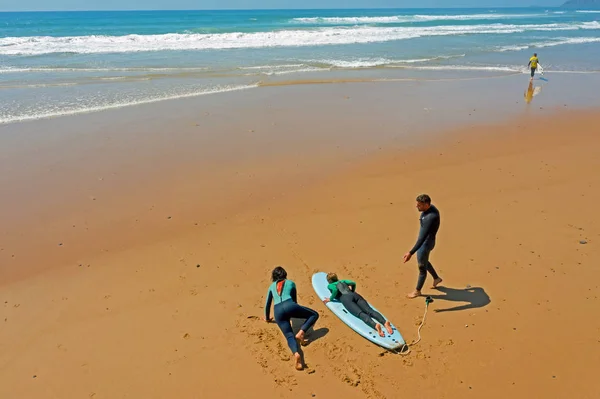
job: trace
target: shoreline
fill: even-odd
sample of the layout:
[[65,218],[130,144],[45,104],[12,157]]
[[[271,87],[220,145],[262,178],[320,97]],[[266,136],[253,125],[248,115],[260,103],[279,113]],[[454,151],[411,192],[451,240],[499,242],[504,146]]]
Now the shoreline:
[[[278,87],[285,88],[298,85],[345,84],[356,84],[360,83],[415,84],[433,85],[439,83],[448,83],[459,87],[462,82],[473,81],[491,82],[496,80],[513,83],[517,80],[525,81],[526,73],[519,71],[499,68],[495,70],[481,70],[476,67],[461,67],[457,69],[448,69],[442,66],[412,68],[392,68],[370,67],[351,69],[332,69],[325,71],[300,72],[259,76],[214,75],[209,74],[205,76],[201,74],[196,77],[190,74],[185,79],[187,86],[215,79],[224,79],[217,85],[204,87],[200,90],[176,94],[164,93],[146,98],[142,97],[128,102],[107,103],[80,109],[68,109],[33,115],[25,115],[0,118],[0,133],[3,127],[13,129],[15,125],[39,121],[82,116],[97,113],[126,111],[157,104],[172,108],[171,102],[183,104],[188,100],[193,100],[198,97],[208,97],[221,96],[247,90],[255,91]],[[550,71],[545,75],[562,86],[569,81],[573,81],[574,89],[588,93],[594,84],[600,84],[600,71]],[[158,82],[183,79],[176,76],[159,78],[155,76],[147,79]],[[570,102],[576,102],[578,97],[571,97]],[[536,80],[536,84],[545,85],[542,81]],[[582,84],[586,79],[592,81],[587,84]],[[494,88],[499,87],[497,83],[491,83]],[[12,89],[9,85],[5,89]]]

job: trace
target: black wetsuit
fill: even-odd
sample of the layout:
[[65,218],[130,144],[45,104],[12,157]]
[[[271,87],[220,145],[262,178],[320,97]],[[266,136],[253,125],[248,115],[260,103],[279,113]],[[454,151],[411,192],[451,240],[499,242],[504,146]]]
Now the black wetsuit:
[[411,255],[417,253],[417,259],[419,270],[419,276],[416,289],[418,291],[422,290],[428,271],[434,279],[440,278],[439,277],[429,260],[429,254],[434,249],[436,241],[436,235],[440,226],[440,215],[438,210],[435,206],[431,205],[428,210],[421,213],[420,220],[421,227],[417,241],[413,248],[410,250]]

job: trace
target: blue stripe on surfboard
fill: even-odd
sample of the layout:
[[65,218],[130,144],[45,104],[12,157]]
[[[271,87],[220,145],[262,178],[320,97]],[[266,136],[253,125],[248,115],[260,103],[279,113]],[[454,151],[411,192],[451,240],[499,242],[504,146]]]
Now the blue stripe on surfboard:
[[[326,306],[348,326],[360,335],[372,342],[387,349],[396,349],[405,344],[404,339],[392,322],[393,332],[392,336],[386,333],[386,337],[380,337],[376,331],[371,328],[358,318],[350,314],[340,302],[329,302]],[[322,272],[317,272],[312,277],[312,284],[315,292],[321,301],[325,298],[330,296],[331,294],[327,287],[326,273]],[[370,304],[373,309],[378,310],[371,304]]]

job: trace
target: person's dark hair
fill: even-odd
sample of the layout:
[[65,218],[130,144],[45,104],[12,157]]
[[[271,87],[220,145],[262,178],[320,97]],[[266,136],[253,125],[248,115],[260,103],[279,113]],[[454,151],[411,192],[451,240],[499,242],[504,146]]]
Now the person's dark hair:
[[279,266],[272,270],[272,281],[275,282],[282,280],[284,280],[287,278],[287,274],[286,270],[283,267]]
[[416,201],[422,203],[431,204],[431,198],[426,194],[422,194],[418,196],[417,195]]
[[534,53],[534,56],[537,56],[537,53]]

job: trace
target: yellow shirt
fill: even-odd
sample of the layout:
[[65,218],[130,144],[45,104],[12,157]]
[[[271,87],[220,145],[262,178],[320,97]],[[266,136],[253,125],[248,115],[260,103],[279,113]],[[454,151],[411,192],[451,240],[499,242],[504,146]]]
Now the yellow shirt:
[[538,57],[533,56],[533,57],[530,58],[530,64],[531,68],[537,68],[538,61]]

